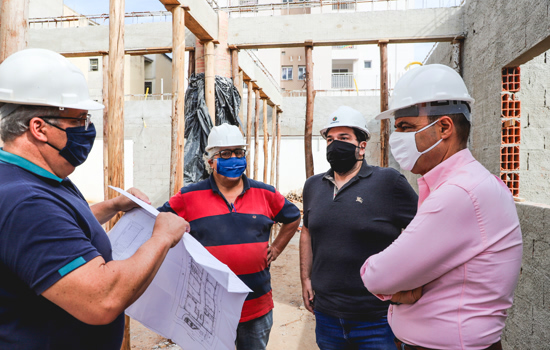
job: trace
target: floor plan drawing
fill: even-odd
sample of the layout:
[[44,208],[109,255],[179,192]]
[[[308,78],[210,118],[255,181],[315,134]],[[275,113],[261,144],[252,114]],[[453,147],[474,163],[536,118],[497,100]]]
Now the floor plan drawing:
[[135,252],[134,245],[140,246],[142,242],[138,240],[139,234],[143,231],[144,227],[140,223],[133,221],[128,221],[127,225],[123,228],[122,232],[112,244],[113,254],[114,259],[118,260],[122,260],[127,258]]
[[192,338],[202,343],[204,342],[210,346],[215,338],[214,336],[220,311],[221,295],[221,285],[215,280],[190,256],[187,262],[182,261],[182,266],[187,266],[187,269],[182,269],[179,282],[181,293],[178,300],[177,309],[175,313],[176,321],[186,329]]

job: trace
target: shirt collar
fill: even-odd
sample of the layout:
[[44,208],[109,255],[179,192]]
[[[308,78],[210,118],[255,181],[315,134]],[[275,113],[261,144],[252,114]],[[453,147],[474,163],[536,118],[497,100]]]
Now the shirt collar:
[[[220,194],[221,194],[214,178],[213,173],[212,173],[209,178],[210,185],[213,192]],[[243,194],[248,190],[250,189],[250,182],[246,175],[244,174],[242,174],[243,184],[243,190],[241,194]]]
[[39,176],[57,181],[57,182],[61,183],[63,180],[52,173],[35,164],[31,162],[26,159],[14,154],[7,152],[0,148],[0,161],[6,163],[10,164],[15,165],[24,169]]
[[476,160],[467,148],[456,153],[429,171],[422,177],[418,179],[419,191],[419,204],[421,204],[431,192],[436,189],[451,178],[458,168],[459,168]]

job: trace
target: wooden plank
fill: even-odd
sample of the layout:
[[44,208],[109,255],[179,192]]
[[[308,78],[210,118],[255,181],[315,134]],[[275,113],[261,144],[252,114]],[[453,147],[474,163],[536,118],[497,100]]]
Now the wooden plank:
[[[125,0],[110,0],[109,21],[109,51],[108,122],[108,183],[113,186],[124,189],[124,52],[124,18]],[[130,318],[125,315],[125,325],[123,342],[121,350],[130,350]],[[108,200],[115,197],[119,194],[110,189],[108,193]],[[111,227],[120,219],[120,213],[110,221]]]
[[254,168],[253,179],[258,181],[258,170],[259,150],[259,141],[258,137],[259,131],[259,118],[261,105],[260,94],[260,89],[254,89],[255,95],[256,107],[255,111],[254,132]]
[[[125,50],[125,55],[139,56],[151,54],[164,54],[172,52],[172,47],[151,47],[153,48],[129,49]],[[67,58],[84,57],[90,57],[107,55],[109,51],[80,51],[76,52],[60,52],[60,54]],[[194,52],[195,48],[191,46],[185,47],[185,51]]]
[[29,0],[3,0],[1,5],[0,22],[0,64],[10,55],[27,47],[28,39],[28,26]]
[[191,50],[193,51],[189,51],[189,58],[188,71],[188,75],[189,79],[194,73],[195,75],[195,50]]
[[246,137],[246,141],[248,149],[246,156],[247,163],[246,176],[250,178],[250,155],[251,143],[252,121],[254,110],[253,89],[253,83],[250,79],[247,83],[247,110]]
[[[380,93],[380,104],[381,112],[388,110],[389,98],[388,75],[388,60],[387,49],[388,41],[379,41],[380,53]],[[388,157],[390,129],[390,119],[383,119],[380,124],[380,167],[388,167]]]
[[314,175],[314,168],[312,150],[312,132],[314,109],[314,100],[315,96],[314,91],[313,68],[312,54],[313,44],[310,42],[306,44],[305,50],[306,62],[306,90],[307,92],[306,107],[305,130],[304,135],[305,157],[306,179]]
[[185,20],[184,9],[180,6],[176,6],[172,9],[173,29],[172,85],[172,91],[173,95],[172,102],[172,118],[171,141],[170,183],[170,194],[175,195],[184,185],[184,175],[183,171],[184,165],[184,144],[185,122],[184,104],[185,98]]
[[277,157],[276,164],[276,188],[279,189],[280,183],[280,155],[281,135],[280,116],[281,112],[279,109],[277,112],[277,150],[276,159]]
[[[109,181],[108,164],[108,143],[109,125],[108,123],[109,119],[108,110],[109,112],[108,106],[109,96],[108,92],[109,82],[109,56],[105,54],[102,58],[103,87],[102,94],[102,101],[105,107],[103,110],[103,162],[104,184],[104,199],[107,199],[109,190],[108,185]],[[105,228],[108,232],[111,228],[109,222],[105,224],[106,228]]]
[[[464,35],[447,35],[443,36],[421,36],[406,38],[393,38],[388,40],[388,43],[395,44],[417,43],[440,42],[451,42],[454,40],[461,40],[465,38]],[[235,44],[234,46],[241,50],[254,49],[283,48],[304,47],[304,42],[294,42],[290,41],[288,42],[273,42],[257,43],[245,44],[247,43]],[[327,41],[315,41],[313,46],[330,46],[353,45],[376,45],[381,39],[370,39],[368,40],[349,40]]]
[[216,123],[215,98],[215,64],[214,41],[208,41],[203,43],[204,47],[205,74],[205,97],[207,108],[212,119],[212,123],[215,127]]
[[271,161],[270,184],[275,187],[275,182],[276,154],[276,141],[277,129],[276,131],[277,125],[276,126],[277,116],[277,106],[273,106],[272,109],[272,144]]
[[263,99],[263,142],[264,162],[263,181],[264,183],[268,183],[268,169],[269,155],[268,146],[269,140],[269,136],[267,128],[267,108],[268,106],[267,99]]

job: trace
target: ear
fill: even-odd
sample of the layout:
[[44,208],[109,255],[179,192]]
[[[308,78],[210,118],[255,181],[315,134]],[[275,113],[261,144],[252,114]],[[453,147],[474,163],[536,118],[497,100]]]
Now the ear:
[[442,140],[443,139],[448,139],[453,134],[454,128],[454,124],[452,119],[448,116],[442,116],[439,121],[438,124],[440,124],[440,128],[439,128]]
[[359,156],[364,158],[365,152],[367,151],[365,151],[367,143],[366,141],[363,141],[359,143],[358,148],[359,146],[358,152]]
[[214,171],[215,171],[214,160],[215,159],[210,159],[209,158],[208,163],[212,169]]
[[31,135],[37,140],[42,142],[46,142],[48,141],[47,132],[47,128],[44,127],[47,125],[41,118],[32,118],[29,123],[29,127],[28,129]]

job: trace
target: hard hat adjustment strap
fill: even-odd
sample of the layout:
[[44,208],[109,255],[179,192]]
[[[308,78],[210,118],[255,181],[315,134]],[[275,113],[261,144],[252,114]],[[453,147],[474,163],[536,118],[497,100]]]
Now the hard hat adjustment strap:
[[407,117],[430,116],[439,116],[451,114],[463,114],[469,122],[471,119],[471,114],[469,104],[464,101],[454,101],[435,101],[418,104],[395,111],[395,118]]

